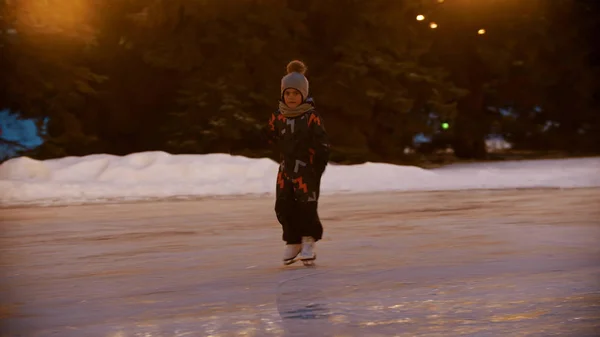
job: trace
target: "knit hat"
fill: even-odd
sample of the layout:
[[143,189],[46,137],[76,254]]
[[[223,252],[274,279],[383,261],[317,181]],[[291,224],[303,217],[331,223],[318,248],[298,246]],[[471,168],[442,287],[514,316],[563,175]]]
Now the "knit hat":
[[298,90],[301,94],[304,101],[308,98],[309,90],[309,83],[307,79],[304,75],[306,68],[305,64],[298,60],[293,60],[286,66],[287,74],[281,79],[281,95],[283,99],[284,90],[292,88]]

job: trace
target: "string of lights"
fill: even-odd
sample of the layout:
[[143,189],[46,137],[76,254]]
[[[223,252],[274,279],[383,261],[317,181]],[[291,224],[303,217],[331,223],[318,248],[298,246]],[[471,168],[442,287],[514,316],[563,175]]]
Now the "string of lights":
[[[426,16],[423,14],[419,14],[416,16],[416,20],[418,21],[425,22],[426,20]],[[436,29],[440,26],[434,21],[429,21],[429,27],[432,29]],[[479,28],[477,32],[478,35],[482,35],[486,34],[486,29],[483,28]],[[445,3],[445,0],[436,0],[438,4],[441,4]]]

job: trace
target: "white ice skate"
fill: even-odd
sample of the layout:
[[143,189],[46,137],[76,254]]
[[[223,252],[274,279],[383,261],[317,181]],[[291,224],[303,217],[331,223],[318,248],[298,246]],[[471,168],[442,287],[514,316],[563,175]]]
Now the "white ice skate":
[[297,258],[302,248],[302,244],[287,244],[285,247],[283,259],[284,263],[284,265],[288,265],[293,263],[297,261],[296,257]]
[[313,265],[315,260],[316,260],[316,254],[314,251],[315,241],[313,237],[308,236],[302,238],[302,249],[299,255],[299,259],[304,263],[304,265],[310,266],[308,265]]

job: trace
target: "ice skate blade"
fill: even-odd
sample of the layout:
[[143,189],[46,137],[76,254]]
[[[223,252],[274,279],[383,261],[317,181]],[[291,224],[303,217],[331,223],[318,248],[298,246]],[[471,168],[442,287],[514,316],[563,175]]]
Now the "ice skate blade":
[[285,260],[283,261],[283,265],[286,266],[291,265],[300,260],[295,258],[291,260]]
[[292,259],[283,261],[284,266],[288,266],[300,261],[306,266],[314,266],[314,265],[316,258],[316,253],[313,257],[309,258],[302,258],[298,256]]

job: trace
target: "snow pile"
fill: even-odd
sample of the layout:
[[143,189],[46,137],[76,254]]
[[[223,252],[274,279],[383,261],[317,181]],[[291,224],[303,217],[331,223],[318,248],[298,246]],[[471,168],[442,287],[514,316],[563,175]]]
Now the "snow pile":
[[[0,166],[0,201],[4,206],[15,205],[40,204],[58,205],[115,200],[140,200],[160,198],[214,196],[274,193],[277,164],[269,159],[254,159],[223,154],[195,155],[172,155],[162,152],[144,152],[121,157],[109,155],[95,155],[39,161],[24,157],[11,159]],[[549,160],[485,164],[453,165],[440,169],[428,170],[415,167],[373,163],[349,166],[329,165],[323,178],[322,193],[428,190],[479,189],[550,187],[562,188],[600,186],[600,158]]]

